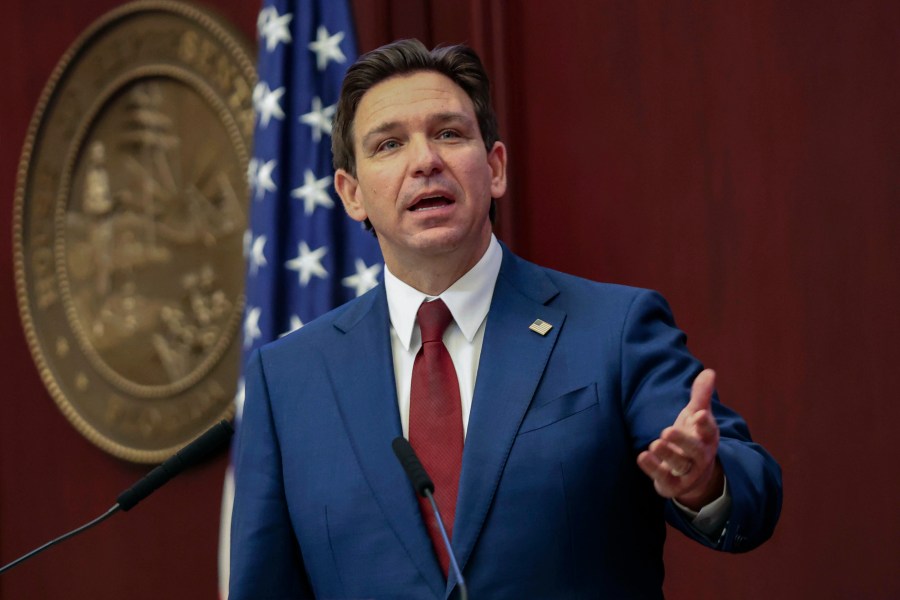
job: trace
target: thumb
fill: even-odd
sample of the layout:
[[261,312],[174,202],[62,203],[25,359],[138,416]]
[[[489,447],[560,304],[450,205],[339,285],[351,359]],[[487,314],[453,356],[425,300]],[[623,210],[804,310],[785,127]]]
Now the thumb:
[[705,369],[696,377],[692,385],[691,396],[688,406],[686,407],[686,411],[692,414],[702,410],[709,410],[711,406],[711,400],[715,387],[716,374],[714,370],[710,369]]

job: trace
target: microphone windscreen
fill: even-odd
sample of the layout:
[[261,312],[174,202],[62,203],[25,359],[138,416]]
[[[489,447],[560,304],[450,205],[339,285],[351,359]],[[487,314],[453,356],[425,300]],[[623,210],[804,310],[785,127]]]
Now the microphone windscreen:
[[185,469],[201,462],[225,446],[235,431],[232,426],[227,420],[222,420],[183,448],[166,462],[177,460],[179,469],[172,474],[174,475]]
[[411,482],[417,494],[424,497],[426,490],[434,493],[434,485],[421,462],[410,444],[404,437],[400,436],[393,440],[392,445],[394,452]]
[[185,469],[197,464],[218,451],[226,445],[234,432],[233,426],[226,420],[222,420],[154,469],[147,475],[130,488],[118,496],[117,503],[123,511],[128,511],[158,488]]

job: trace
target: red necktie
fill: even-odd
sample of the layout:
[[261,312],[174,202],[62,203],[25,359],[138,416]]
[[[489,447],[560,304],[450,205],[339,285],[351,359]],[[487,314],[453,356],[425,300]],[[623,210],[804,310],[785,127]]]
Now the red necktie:
[[[442,340],[443,332],[453,319],[451,313],[442,300],[423,302],[416,315],[422,336],[422,345],[415,359],[412,376],[410,403],[409,440],[435,485],[434,497],[447,530],[448,536],[452,538],[463,446],[463,431],[458,378],[450,356]],[[419,498],[420,508],[445,577],[449,567],[449,557],[444,546],[436,520],[427,499]]]

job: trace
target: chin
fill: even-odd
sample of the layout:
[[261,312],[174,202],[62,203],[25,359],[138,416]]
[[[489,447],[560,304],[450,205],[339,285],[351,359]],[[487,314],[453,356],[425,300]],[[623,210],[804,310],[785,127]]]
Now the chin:
[[441,231],[428,231],[416,240],[418,248],[423,252],[434,254],[444,254],[461,252],[465,254],[482,252],[487,246],[490,234],[490,229],[483,235],[474,236],[470,231],[463,232],[456,230],[445,230]]

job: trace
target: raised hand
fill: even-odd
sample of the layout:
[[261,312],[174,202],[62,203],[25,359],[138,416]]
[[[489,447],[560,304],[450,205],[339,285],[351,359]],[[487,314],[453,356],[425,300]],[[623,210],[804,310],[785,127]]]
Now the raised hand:
[[651,443],[647,450],[638,455],[637,464],[653,480],[656,491],[665,498],[673,498],[691,510],[698,510],[721,495],[724,486],[723,471],[717,457],[719,438],[719,429],[711,410],[712,395],[715,387],[715,372],[709,368],[699,374],[693,382],[690,401],[679,414],[674,424],[662,431],[660,438]]

